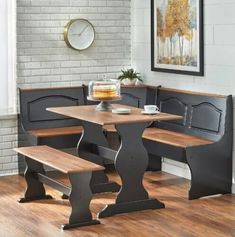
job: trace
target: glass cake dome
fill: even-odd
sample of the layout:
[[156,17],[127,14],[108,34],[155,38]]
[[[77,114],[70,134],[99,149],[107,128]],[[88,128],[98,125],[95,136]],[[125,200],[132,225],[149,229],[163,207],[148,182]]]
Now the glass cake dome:
[[120,81],[119,80],[111,79],[110,80],[92,81],[89,83],[88,90],[88,95],[87,99],[89,100],[96,101],[101,101],[101,102],[96,108],[96,110],[101,111],[111,111],[112,109],[110,102],[113,101],[121,100],[120,83]]
[[101,81],[91,81],[89,84],[89,88],[88,95],[89,93],[89,98],[96,100],[112,100],[117,98],[120,97],[120,81],[118,80],[103,80]]

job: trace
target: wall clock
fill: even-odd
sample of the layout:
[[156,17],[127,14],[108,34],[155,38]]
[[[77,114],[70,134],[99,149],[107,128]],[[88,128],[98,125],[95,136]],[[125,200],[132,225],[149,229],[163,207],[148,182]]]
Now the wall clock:
[[92,44],[94,40],[95,36],[95,31],[93,26],[88,20],[84,19],[74,19],[70,21],[69,21],[67,25],[65,26],[64,31],[64,39],[66,43],[70,48],[81,51],[82,50],[84,50],[90,47]]

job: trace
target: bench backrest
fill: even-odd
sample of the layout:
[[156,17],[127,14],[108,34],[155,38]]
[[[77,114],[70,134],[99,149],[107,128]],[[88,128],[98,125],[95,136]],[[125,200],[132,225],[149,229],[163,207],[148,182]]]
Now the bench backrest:
[[[114,103],[122,104],[139,108],[143,108],[145,104],[154,104],[156,100],[155,96],[156,92],[156,88],[149,88],[149,87],[145,85],[140,85],[142,86],[122,86],[121,88],[121,92],[122,100],[120,101],[115,101]],[[84,86],[85,94],[85,98],[87,97],[88,93],[88,87],[86,86]],[[86,103],[89,104],[95,104],[100,103],[87,100]]]
[[118,103],[130,106],[133,106],[139,108],[143,108],[146,103],[147,89],[147,87],[145,86],[139,86],[137,87],[131,86],[127,87],[123,87],[121,88],[121,92],[122,100],[119,102]]
[[28,130],[44,128],[52,128],[70,126],[80,125],[81,124],[79,120],[70,118],[46,111],[46,108],[50,107],[65,106],[75,106],[84,104],[84,92],[83,87],[68,87],[64,88],[58,88],[36,89],[19,89],[20,103],[20,117],[22,125],[25,130]]
[[[220,139],[224,134],[226,129],[228,133],[232,125],[232,117],[231,113],[232,107],[232,96],[226,96],[203,93],[199,93],[187,91],[171,89],[167,88],[159,88],[158,93],[157,104],[162,112],[170,113],[180,115],[184,119],[176,121],[164,121],[156,123],[156,126],[161,128],[184,133],[216,141]],[[232,131],[230,131],[231,135],[232,137]]]

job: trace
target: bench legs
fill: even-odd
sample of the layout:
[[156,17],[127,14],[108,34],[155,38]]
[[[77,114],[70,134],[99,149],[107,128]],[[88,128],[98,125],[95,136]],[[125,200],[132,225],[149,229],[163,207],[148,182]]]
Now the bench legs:
[[[71,212],[68,223],[60,227],[65,230],[72,228],[97,224],[101,223],[97,220],[93,220],[91,212],[89,207],[92,197],[92,193],[90,188],[90,184],[92,172],[86,172],[84,173],[75,173],[67,174],[71,184],[71,188],[65,187],[69,190],[65,192],[69,194],[69,199],[71,206]],[[57,188],[56,189],[60,190],[58,186],[62,186],[65,188],[63,184],[59,184],[57,181],[53,180],[45,175],[45,171],[42,164],[36,161],[29,158],[25,157],[26,165],[25,177],[27,185],[24,197],[17,201],[21,203],[37,200],[48,199],[52,199],[51,195],[46,195],[45,189],[43,185],[43,182],[53,187],[53,181]],[[47,180],[51,181],[48,183],[45,181]],[[42,181],[42,176],[43,178],[44,181]]]
[[35,175],[38,173],[46,174],[42,164],[38,162],[25,157],[26,165],[25,175],[25,179],[27,184],[27,187],[24,196],[24,198],[21,198],[17,201],[21,203],[36,200],[47,199],[51,199],[53,198],[49,195],[46,195],[46,193],[43,185],[40,181],[36,179]]
[[191,171],[191,187],[189,193],[189,198],[190,200],[206,196],[221,194],[231,193],[232,181],[232,155],[226,154],[227,152],[221,148],[219,143],[200,147],[196,147],[188,148],[186,152],[187,161]]
[[83,173],[69,174],[69,178],[71,185],[71,190],[69,198],[70,203],[72,208],[70,217],[69,218],[69,223],[64,225],[62,225],[62,229],[66,230],[71,228],[84,226],[97,224],[101,223],[97,220],[92,220],[92,215],[89,207],[91,199],[92,199],[92,193],[89,185],[90,183],[92,173],[90,172],[86,172],[88,173]]

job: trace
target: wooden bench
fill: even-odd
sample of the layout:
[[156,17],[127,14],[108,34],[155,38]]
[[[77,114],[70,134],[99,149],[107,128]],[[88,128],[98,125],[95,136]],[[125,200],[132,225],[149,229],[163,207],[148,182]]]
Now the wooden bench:
[[[51,195],[46,195],[45,189],[43,183],[48,185],[56,189],[69,196],[69,199],[72,209],[68,224],[62,225],[62,229],[67,229],[75,227],[79,227],[88,225],[99,224],[99,220],[93,220],[91,212],[89,208],[90,202],[92,197],[92,193],[90,187],[90,182],[93,171],[99,171],[104,170],[104,167],[63,152],[53,148],[44,145],[42,146],[37,146],[16,148],[15,151],[21,154],[25,157],[26,164],[25,177],[27,184],[27,188],[24,197],[19,200],[21,203],[35,200],[46,199],[51,199]],[[45,175],[44,164],[55,169],[67,175],[71,184],[71,188]]]
[[81,134],[83,131],[83,127],[81,126],[70,126],[72,127],[51,128],[41,129],[29,130],[28,133],[34,136],[39,138],[52,137],[62,136],[75,135]]
[[[20,113],[18,121],[19,126],[18,127],[19,141],[18,146],[21,147],[36,145],[47,145],[58,149],[69,148],[74,148],[76,147],[82,133],[83,129],[79,120],[68,118],[45,111],[47,107],[58,106],[65,106],[84,105],[85,101],[84,96],[84,87],[80,87],[49,88],[33,89],[19,89],[20,105]],[[21,154],[19,155],[19,169],[22,173],[25,167]]]
[[232,155],[233,133],[233,112],[232,95],[227,96],[171,89],[169,88],[158,88],[157,104],[161,111],[182,116],[183,120],[173,121],[163,121],[154,123],[150,128],[147,128],[143,135],[145,145],[149,153],[159,156],[159,158],[164,157],[183,162],[188,164],[191,172],[191,187],[189,193],[189,199],[193,199],[205,196],[220,194],[231,193],[232,183]]

